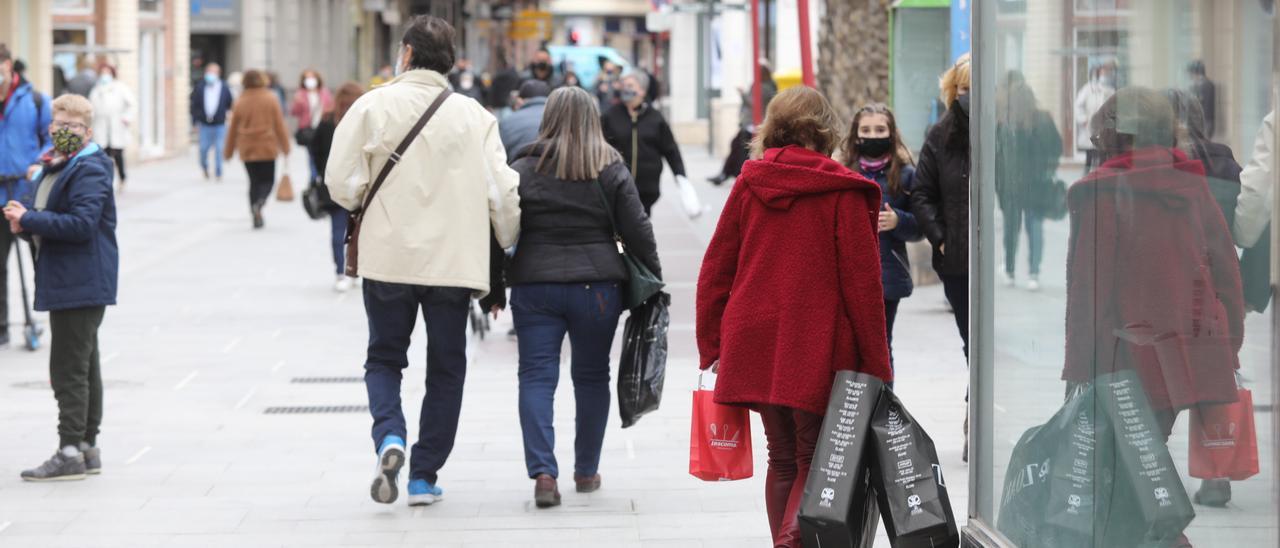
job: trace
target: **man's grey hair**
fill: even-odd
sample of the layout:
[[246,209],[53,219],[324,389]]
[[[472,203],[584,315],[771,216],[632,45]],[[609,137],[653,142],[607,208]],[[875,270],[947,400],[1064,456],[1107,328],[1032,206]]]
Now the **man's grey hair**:
[[648,74],[639,69],[633,69],[623,76],[624,79],[634,79],[642,93],[647,93],[649,86],[649,82],[650,80]]

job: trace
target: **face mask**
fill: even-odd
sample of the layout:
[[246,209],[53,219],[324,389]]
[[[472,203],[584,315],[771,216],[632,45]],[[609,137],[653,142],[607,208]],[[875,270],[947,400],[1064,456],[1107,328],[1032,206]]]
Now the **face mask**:
[[459,77],[459,85],[461,89],[468,90],[472,88],[474,84],[474,76],[468,73],[465,73]]
[[622,101],[626,103],[630,103],[638,97],[638,93],[632,90],[623,90],[619,92],[619,97]]
[[863,157],[875,159],[880,158],[892,151],[894,143],[893,137],[884,137],[880,138],[860,138],[858,145],[859,152]]
[[1100,78],[1100,82],[1104,85],[1108,87],[1115,87],[1115,79],[1114,75],[1104,75]]
[[309,90],[315,90],[318,86],[318,80],[314,77],[308,77],[304,79],[304,87]]
[[548,72],[552,69],[550,63],[544,62],[535,62],[531,64],[531,70],[534,71]]
[[959,108],[967,118],[969,116],[970,108],[970,97],[968,93],[957,96],[956,102]]
[[205,73],[204,78],[205,82],[210,85],[218,83],[218,76],[213,73]]
[[61,153],[69,155],[78,152],[82,147],[84,141],[83,137],[75,133],[70,128],[60,128],[52,134],[54,149]]
[[102,74],[99,78],[99,83],[104,85],[109,84],[113,81],[113,77],[109,74]]
[[396,58],[397,60],[393,71],[393,75],[397,77],[404,72],[404,68],[402,64],[403,59],[404,55],[404,49],[403,44],[398,50]]

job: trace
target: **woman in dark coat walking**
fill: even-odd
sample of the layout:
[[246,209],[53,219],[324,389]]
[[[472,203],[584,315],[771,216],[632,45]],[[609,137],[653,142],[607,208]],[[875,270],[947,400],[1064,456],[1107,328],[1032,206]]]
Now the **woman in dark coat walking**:
[[1033,90],[1015,72],[997,98],[996,159],[996,189],[999,204],[1003,213],[1003,237],[1005,266],[1003,283],[1012,288],[1015,284],[1015,269],[1019,241],[1023,226],[1026,230],[1029,274],[1026,289],[1033,291],[1040,290],[1039,276],[1044,244],[1043,223],[1054,195],[1050,192],[1062,152],[1062,140],[1049,113],[1038,108]]
[[646,99],[649,77],[641,71],[635,71],[623,77],[621,83],[620,102],[604,113],[601,122],[606,141],[621,154],[624,164],[628,166],[647,214],[660,196],[660,182],[664,158],[676,177],[685,177],[686,173],[681,154],[670,127],[664,117]]
[[941,99],[949,107],[942,119],[929,130],[916,170],[915,185],[912,195],[912,209],[923,233],[933,247],[932,265],[943,283],[946,296],[953,309],[956,324],[964,345],[964,354],[968,357],[968,300],[969,169],[970,165],[969,118],[970,61],[966,53],[940,78]]
[[875,103],[863,107],[855,114],[850,132],[844,144],[842,155],[846,166],[879,185],[882,197],[878,218],[878,229],[886,328],[891,364],[893,363],[892,348],[893,328],[900,300],[911,295],[913,288],[906,242],[917,241],[922,237],[915,216],[910,210],[910,197],[915,171],[896,125],[896,119],[891,109],[882,103]]
[[330,241],[336,276],[334,291],[345,292],[353,287],[353,280],[345,275],[345,241],[349,212],[328,198],[328,191],[323,179],[336,127],[350,107],[365,91],[357,82],[348,81],[338,88],[333,99],[333,108],[322,117],[316,128],[310,148],[319,178],[312,182],[320,191],[324,204],[324,209],[329,213],[331,224]]
[[535,483],[534,500],[540,509],[561,503],[556,481],[559,472],[554,453],[553,402],[560,371],[560,354],[565,334],[570,338],[576,414],[574,482],[578,493],[590,493],[600,488],[599,460],[610,406],[610,350],[623,306],[622,284],[629,276],[615,242],[615,234],[633,255],[660,277],[661,271],[654,234],[630,175],[619,154],[603,140],[595,98],[582,88],[566,87],[554,91],[548,99],[538,139],[520,152],[511,167],[520,174],[521,238],[506,271],[506,280],[513,286],[511,300],[519,351],[519,410],[527,471]]
[[879,186],[828,157],[837,144],[840,120],[827,100],[813,88],[795,86],[775,97],[753,146],[755,160],[748,161],[731,192],[705,256],[698,281],[696,326],[701,368],[718,371],[715,402],[747,407],[760,413],[768,441],[769,467],[765,490],[767,512],[775,546],[799,548],[798,509],[836,370],[852,369],[891,381],[876,234],[881,200]]

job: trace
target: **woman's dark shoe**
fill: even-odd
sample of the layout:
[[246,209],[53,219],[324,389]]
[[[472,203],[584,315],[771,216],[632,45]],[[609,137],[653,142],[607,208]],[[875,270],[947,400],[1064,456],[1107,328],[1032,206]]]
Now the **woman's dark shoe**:
[[719,186],[729,179],[729,177],[723,173],[720,173],[712,177],[708,177],[706,180],[714,185]]
[[1202,481],[1200,488],[1195,494],[1193,499],[1196,504],[1209,507],[1225,507],[1227,503],[1231,500],[1231,488],[1230,481],[1226,479],[1207,479]]
[[598,473],[592,476],[580,476],[575,474],[574,479],[577,493],[591,493],[597,491],[601,486],[601,477]]
[[252,207],[253,227],[255,229],[261,229],[264,225],[264,221],[262,213],[262,206],[256,205]]
[[535,479],[535,486],[534,497],[535,505],[539,508],[550,508],[561,504],[561,496],[558,490],[556,479],[548,474],[540,474]]

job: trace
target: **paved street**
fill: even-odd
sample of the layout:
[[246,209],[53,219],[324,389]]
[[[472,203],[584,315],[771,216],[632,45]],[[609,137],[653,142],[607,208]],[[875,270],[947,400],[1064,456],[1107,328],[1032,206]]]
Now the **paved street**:
[[[104,474],[80,483],[34,484],[20,482],[18,472],[44,460],[54,451],[56,409],[47,378],[48,351],[0,350],[0,546],[282,546],[303,545],[761,547],[770,545],[761,494],[765,452],[762,429],[755,427],[756,478],[734,483],[702,483],[687,474],[690,392],[696,384],[693,297],[699,262],[728,188],[714,188],[701,181],[717,169],[719,160],[693,148],[685,151],[691,177],[714,211],[692,223],[681,214],[670,179],[654,214],[660,249],[674,301],[664,407],[625,431],[613,411],[602,464],[604,488],[594,495],[577,495],[568,484],[562,508],[539,512],[531,506],[532,482],[525,478],[516,408],[516,349],[505,336],[511,316],[499,318],[486,340],[474,339],[458,444],[440,479],[447,499],[423,509],[374,504],[367,495],[373,459],[362,374],[366,329],[359,292],[333,293],[327,223],[307,220],[297,202],[269,204],[264,231],[250,230],[243,165],[231,163],[221,184],[201,180],[193,155],[135,167],[127,193],[120,197],[121,305],[109,309],[101,333],[106,391],[106,416],[102,437]],[[967,470],[959,460],[966,374],[959,341],[939,286],[922,288],[904,304],[898,320],[898,387],[907,405],[938,442],[958,518],[966,515]],[[412,425],[423,391],[424,339],[418,330],[405,383],[406,412]],[[571,462],[572,394],[566,370],[557,400],[560,462]],[[268,409],[286,406],[334,406],[334,413],[268,414]],[[291,173],[305,174],[303,157],[294,153]]]

